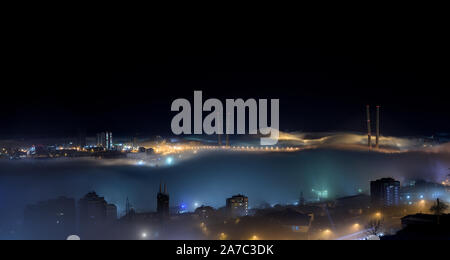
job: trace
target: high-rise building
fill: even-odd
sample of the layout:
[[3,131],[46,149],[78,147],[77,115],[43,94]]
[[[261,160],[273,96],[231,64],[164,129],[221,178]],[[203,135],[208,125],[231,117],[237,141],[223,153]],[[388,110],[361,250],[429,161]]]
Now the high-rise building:
[[24,222],[25,232],[28,238],[33,239],[65,240],[70,235],[74,235],[76,232],[76,217],[75,200],[70,198],[60,197],[60,198],[43,202],[33,205],[28,205],[25,210],[24,217]]
[[79,222],[81,234],[84,237],[90,238],[102,235],[97,232],[102,228],[107,224],[111,222],[108,221],[114,219],[112,218],[117,218],[117,210],[116,205],[108,204],[104,198],[99,196],[95,192],[91,192],[86,194],[83,198],[79,200]]
[[400,182],[395,180],[391,178],[384,178],[371,182],[371,200],[373,205],[378,206],[383,206],[387,207],[399,205],[400,201]]
[[113,222],[117,220],[117,215],[118,217],[117,211],[117,207],[113,204],[107,204],[106,209],[106,217],[108,222]]
[[157,213],[160,217],[162,219],[168,219],[170,215],[169,200],[169,195],[167,191],[167,186],[168,185],[164,184],[164,193],[162,190],[162,186],[160,183],[159,191],[157,195]]
[[304,206],[305,204],[305,199],[302,191],[300,194],[300,196],[298,204],[300,206]]
[[235,217],[244,216],[248,215],[248,197],[247,197],[243,195],[239,194],[227,199],[226,202],[226,207],[231,217]]
[[103,133],[97,133],[96,142],[97,147],[102,147],[103,145]]
[[104,132],[97,134],[97,145],[98,147],[102,147],[107,150],[112,150],[113,148],[113,141],[112,132]]
[[138,138],[135,136],[133,136],[132,139],[132,147],[138,147],[139,143]]
[[216,212],[214,208],[210,206],[206,206],[202,205],[203,206],[199,207],[195,210],[195,214],[199,216],[199,218],[203,220],[207,220],[212,217],[215,213]]

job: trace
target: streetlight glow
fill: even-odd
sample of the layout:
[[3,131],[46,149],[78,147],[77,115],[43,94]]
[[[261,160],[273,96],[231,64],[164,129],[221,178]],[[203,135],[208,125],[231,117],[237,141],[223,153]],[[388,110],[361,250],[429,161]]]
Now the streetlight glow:
[[259,237],[257,235],[253,235],[250,240],[259,240]]

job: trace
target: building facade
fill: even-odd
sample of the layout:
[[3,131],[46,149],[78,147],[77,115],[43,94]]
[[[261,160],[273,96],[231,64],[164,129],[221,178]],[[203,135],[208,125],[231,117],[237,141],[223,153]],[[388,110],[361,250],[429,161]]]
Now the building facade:
[[384,178],[371,182],[371,201],[374,206],[384,206],[382,207],[398,206],[400,203],[400,182],[395,180],[391,178]]
[[244,216],[248,215],[248,197],[247,197],[243,195],[239,194],[227,199],[226,202],[226,207],[231,217],[235,217]]
[[99,196],[94,192],[90,192],[80,199],[78,203],[79,209],[79,218],[80,232],[83,237],[88,238],[95,238],[102,235],[101,233],[108,224],[111,224],[111,221],[117,219],[117,210],[116,206],[112,204],[108,204],[104,198]]
[[107,150],[113,150],[113,139],[112,132],[103,132],[97,134],[97,145],[98,147],[102,147]]

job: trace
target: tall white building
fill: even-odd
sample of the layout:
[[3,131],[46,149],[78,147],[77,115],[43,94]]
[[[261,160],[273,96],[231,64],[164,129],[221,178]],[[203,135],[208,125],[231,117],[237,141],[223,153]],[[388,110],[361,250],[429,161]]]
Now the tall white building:
[[103,132],[98,134],[97,135],[97,146],[105,148],[107,150],[112,150],[113,148],[113,141],[112,132]]

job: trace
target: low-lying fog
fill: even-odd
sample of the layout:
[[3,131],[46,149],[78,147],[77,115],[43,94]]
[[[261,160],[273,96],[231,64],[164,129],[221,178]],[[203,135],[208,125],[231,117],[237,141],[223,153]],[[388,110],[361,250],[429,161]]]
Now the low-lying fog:
[[78,199],[88,192],[94,190],[108,201],[118,206],[119,215],[123,213],[127,196],[137,211],[153,211],[156,207],[156,195],[161,181],[167,183],[171,198],[170,205],[174,206],[185,203],[191,211],[195,206],[203,204],[218,207],[225,206],[225,198],[241,192],[249,197],[250,207],[255,207],[263,202],[276,203],[293,203],[298,200],[301,190],[307,199],[313,199],[312,189],[328,191],[330,197],[356,194],[359,188],[368,193],[369,181],[382,177],[394,177],[403,182],[409,179],[423,179],[433,181],[439,181],[447,175],[450,167],[450,157],[448,153],[430,153],[418,152],[396,153],[375,153],[335,150],[317,149],[288,153],[262,153],[214,152],[200,155],[192,159],[178,162],[175,158],[171,167],[151,167],[134,165],[124,160],[66,159],[7,161],[0,161],[0,217],[3,224],[12,221],[21,221],[23,210],[27,204],[62,196],[66,196]]

